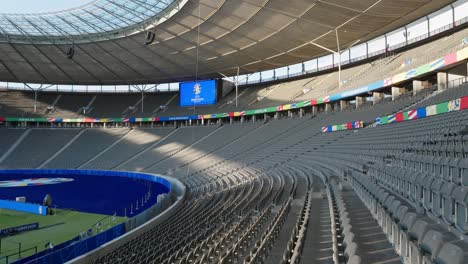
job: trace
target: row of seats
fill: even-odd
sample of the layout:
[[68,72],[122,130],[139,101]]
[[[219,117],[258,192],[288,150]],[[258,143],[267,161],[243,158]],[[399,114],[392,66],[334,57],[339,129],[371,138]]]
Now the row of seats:
[[408,206],[402,205],[398,198],[390,194],[384,189],[379,186],[370,176],[355,174],[352,179],[352,184],[357,193],[365,203],[387,236],[388,240],[392,242],[395,249],[403,259],[405,263],[415,264],[428,263],[447,263],[460,264],[464,263],[464,251],[459,247],[444,239],[444,235],[440,232],[436,230],[432,230],[430,223],[420,218],[418,214],[410,209]]

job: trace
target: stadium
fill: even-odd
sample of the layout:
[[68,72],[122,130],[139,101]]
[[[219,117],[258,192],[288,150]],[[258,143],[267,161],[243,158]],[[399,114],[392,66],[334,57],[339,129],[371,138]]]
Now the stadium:
[[388,263],[419,264],[462,264],[468,262],[468,0],[346,0],[89,0],[49,1],[16,0],[0,5],[0,263],[77,263],[102,264],[127,263],[186,264],[237,263],[351,264]]

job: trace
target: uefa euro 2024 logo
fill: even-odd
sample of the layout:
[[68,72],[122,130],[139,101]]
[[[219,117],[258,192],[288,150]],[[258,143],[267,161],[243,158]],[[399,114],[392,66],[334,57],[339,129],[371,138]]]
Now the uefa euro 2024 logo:
[[201,94],[202,90],[202,88],[200,84],[198,83],[197,82],[194,86],[193,90],[195,95],[197,95]]

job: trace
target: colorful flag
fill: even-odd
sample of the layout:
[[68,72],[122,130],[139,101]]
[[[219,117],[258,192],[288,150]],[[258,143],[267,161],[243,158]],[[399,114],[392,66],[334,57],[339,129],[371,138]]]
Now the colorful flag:
[[416,74],[417,70],[416,69],[412,69],[405,73],[405,78],[406,80],[409,79],[413,78]]
[[447,113],[448,111],[448,102],[442,102],[444,103],[437,104],[436,107],[437,110],[436,114],[438,114]]
[[415,111],[417,111],[417,117],[418,119],[423,118],[427,116],[427,113],[426,108],[422,107],[424,108],[419,108]]
[[427,106],[426,109],[426,116],[432,116],[437,114],[437,106],[435,105],[430,105],[432,106]]
[[468,96],[464,96],[466,97],[462,97],[460,100],[460,109],[468,109]]
[[445,57],[434,61],[429,64],[429,68],[428,71],[432,71],[440,68],[444,66],[445,66]]
[[454,53],[449,54],[444,57],[444,66],[446,66],[454,63],[457,62],[457,53],[454,52]]
[[411,110],[407,112],[408,114],[408,120],[413,120],[418,118],[418,114],[417,110]]
[[460,110],[461,100],[462,99],[454,99],[456,100],[452,100],[448,102],[447,108],[448,112],[456,111]]
[[398,120],[396,120],[396,116],[394,115],[389,115],[388,118],[388,123],[394,123]]
[[389,78],[384,79],[384,86],[389,86],[393,84],[393,78],[391,77],[387,77]]
[[323,133],[328,132],[328,127],[322,127],[322,131]]
[[400,122],[404,121],[404,117],[403,112],[399,112],[395,114],[395,116],[396,122]]

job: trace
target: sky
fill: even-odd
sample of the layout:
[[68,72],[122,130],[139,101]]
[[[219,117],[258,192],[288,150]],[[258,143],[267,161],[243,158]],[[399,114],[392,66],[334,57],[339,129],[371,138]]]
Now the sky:
[[92,2],[92,0],[0,0],[0,13],[31,13],[59,11],[80,6],[87,3]]

